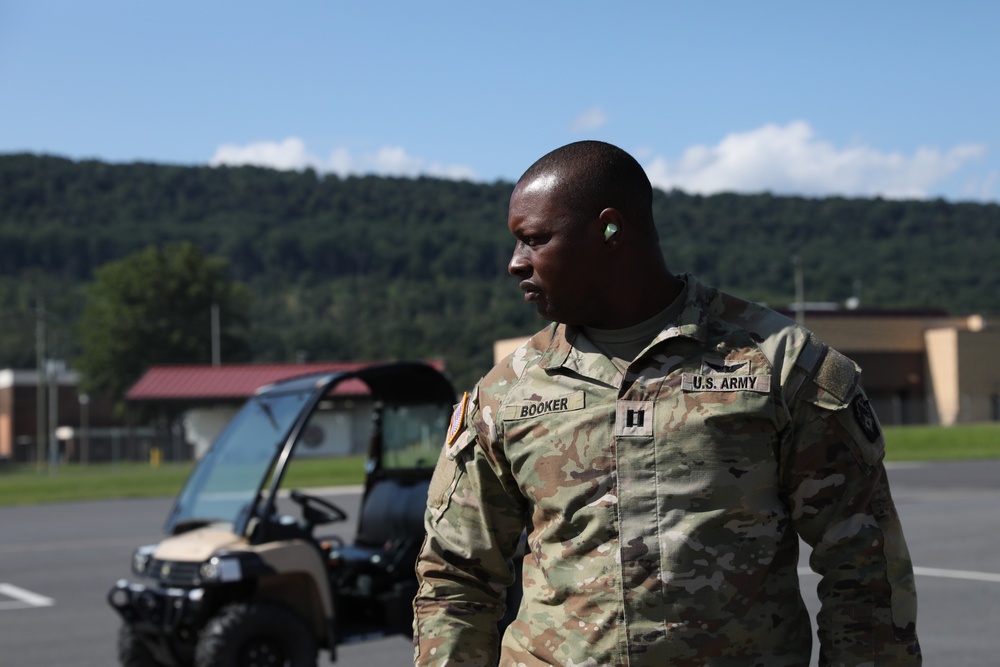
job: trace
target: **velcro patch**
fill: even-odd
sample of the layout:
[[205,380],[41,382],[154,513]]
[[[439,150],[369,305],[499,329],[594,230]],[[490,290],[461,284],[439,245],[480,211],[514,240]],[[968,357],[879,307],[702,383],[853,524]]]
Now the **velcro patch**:
[[769,393],[771,388],[771,377],[745,374],[725,374],[721,373],[705,374],[683,373],[682,378],[682,390],[688,392],[721,392],[744,391],[763,393]]
[[835,397],[838,401],[845,402],[856,382],[857,370],[855,364],[847,357],[833,349],[829,347],[813,380],[818,386]]
[[544,400],[520,402],[506,406],[503,411],[502,420],[517,420],[530,418],[551,413],[579,410],[585,407],[585,396],[583,390],[569,395]]

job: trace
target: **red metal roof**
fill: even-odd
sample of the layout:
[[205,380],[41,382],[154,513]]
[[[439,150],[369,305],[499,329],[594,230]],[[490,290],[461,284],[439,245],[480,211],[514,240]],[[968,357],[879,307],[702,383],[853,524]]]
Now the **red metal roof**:
[[[373,364],[364,362],[317,362],[312,363],[278,364],[230,364],[218,366],[194,365],[168,366],[153,366],[127,391],[125,398],[131,401],[185,401],[210,399],[223,400],[241,400],[247,398],[263,385],[284,379],[315,372],[353,371]],[[334,393],[341,395],[366,395],[370,393],[366,385],[358,380],[347,380],[336,387]],[[439,362],[427,362],[439,370],[443,370],[443,364]]]

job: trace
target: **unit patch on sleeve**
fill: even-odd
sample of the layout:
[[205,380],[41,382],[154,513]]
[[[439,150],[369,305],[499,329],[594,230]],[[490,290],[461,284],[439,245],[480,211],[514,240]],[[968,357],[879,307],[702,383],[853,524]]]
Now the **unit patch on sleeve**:
[[585,405],[585,396],[583,390],[574,393],[550,399],[540,399],[536,401],[524,401],[505,406],[501,417],[505,420],[515,420],[526,419],[551,413],[583,409]]
[[863,393],[859,392],[852,401],[852,406],[855,418],[862,431],[871,443],[875,443],[880,435],[880,430],[869,401]]

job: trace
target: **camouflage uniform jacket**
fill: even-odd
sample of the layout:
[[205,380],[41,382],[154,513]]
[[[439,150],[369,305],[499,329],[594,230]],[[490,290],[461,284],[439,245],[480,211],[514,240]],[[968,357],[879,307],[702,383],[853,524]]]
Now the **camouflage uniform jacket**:
[[[797,576],[799,535],[813,547],[810,565],[820,575],[818,627],[823,665],[920,665],[915,628],[916,602],[912,568],[882,464],[884,440],[859,381],[859,367],[787,318],[684,277],[689,285],[685,307],[676,325],[663,330],[623,373],[574,328],[555,324],[537,334],[485,376],[458,408],[431,485],[425,522],[428,533],[416,568],[421,583],[414,604],[416,665],[723,665],[804,666],[810,662],[812,635]],[[504,590],[514,579],[510,565],[523,530],[528,532],[523,565],[523,601],[500,641],[496,625],[504,610]]]

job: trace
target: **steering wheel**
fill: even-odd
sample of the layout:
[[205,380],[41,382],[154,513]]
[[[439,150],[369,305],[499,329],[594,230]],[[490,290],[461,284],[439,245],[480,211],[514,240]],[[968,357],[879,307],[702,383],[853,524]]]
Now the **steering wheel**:
[[306,494],[298,490],[291,490],[289,495],[291,499],[301,507],[304,520],[310,530],[316,526],[346,520],[347,516],[344,511],[332,503],[319,497]]

